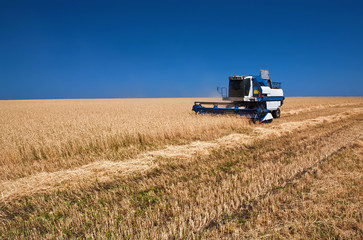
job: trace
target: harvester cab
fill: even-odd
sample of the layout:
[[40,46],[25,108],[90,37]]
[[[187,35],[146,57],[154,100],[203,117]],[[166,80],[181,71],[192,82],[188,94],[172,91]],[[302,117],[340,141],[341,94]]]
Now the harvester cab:
[[223,102],[195,102],[192,110],[201,114],[207,113],[218,114],[224,114],[229,113],[236,114],[250,118],[254,121],[264,122],[265,123],[272,122],[272,118],[280,118],[280,107],[282,106],[284,99],[283,91],[281,88],[281,83],[271,81],[268,70],[260,70],[260,75],[256,76],[251,75],[239,76],[236,75],[229,77],[229,81],[228,92],[226,88],[217,88],[217,90],[220,94],[222,98]]

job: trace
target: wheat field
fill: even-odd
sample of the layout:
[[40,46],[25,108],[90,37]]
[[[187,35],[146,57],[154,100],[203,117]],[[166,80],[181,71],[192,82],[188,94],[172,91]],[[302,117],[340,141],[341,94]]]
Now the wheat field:
[[363,97],[297,97],[286,99],[281,111],[282,116],[269,124],[253,124],[249,120],[236,116],[197,115],[190,110],[195,100],[210,101],[217,99],[131,99],[53,100],[0,101],[0,238],[13,239],[93,238],[98,239],[249,239],[263,238],[282,239],[358,239],[363,237],[362,189]]

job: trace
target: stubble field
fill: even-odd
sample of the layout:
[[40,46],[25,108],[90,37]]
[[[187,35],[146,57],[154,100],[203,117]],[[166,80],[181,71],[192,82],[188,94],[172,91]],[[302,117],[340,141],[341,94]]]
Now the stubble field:
[[242,239],[247,238],[328,239],[358,239],[363,237],[363,201],[362,167],[363,145],[363,97],[306,98],[287,98],[282,108],[282,116],[269,124],[253,124],[247,120],[236,116],[195,115],[190,109],[194,101],[211,99],[131,99],[0,101],[0,238],[37,238],[186,239]]

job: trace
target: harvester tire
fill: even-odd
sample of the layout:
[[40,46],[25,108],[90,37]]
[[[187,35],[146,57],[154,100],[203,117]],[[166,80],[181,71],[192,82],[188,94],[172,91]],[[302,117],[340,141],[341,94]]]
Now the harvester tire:
[[278,107],[277,110],[272,111],[272,114],[274,118],[280,118],[280,110]]

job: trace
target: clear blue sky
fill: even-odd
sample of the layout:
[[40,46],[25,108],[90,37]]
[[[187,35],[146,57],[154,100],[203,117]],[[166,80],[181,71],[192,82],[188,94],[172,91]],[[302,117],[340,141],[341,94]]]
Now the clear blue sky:
[[363,96],[363,1],[258,1],[196,1],[179,0],[159,1],[72,1],[60,0],[30,1],[0,0],[0,99],[86,98],[143,97],[198,97],[215,95],[217,86],[227,86],[228,76],[235,74],[258,74],[260,68],[269,69],[272,81],[282,81],[286,96]]

